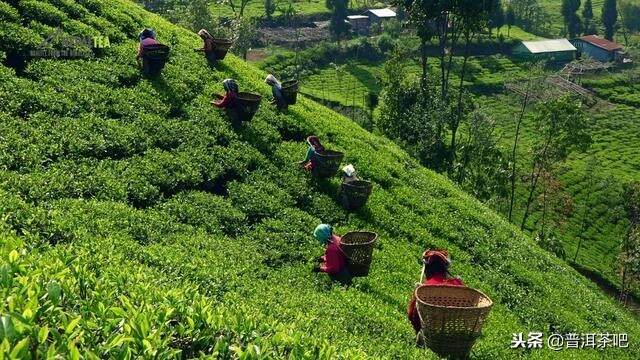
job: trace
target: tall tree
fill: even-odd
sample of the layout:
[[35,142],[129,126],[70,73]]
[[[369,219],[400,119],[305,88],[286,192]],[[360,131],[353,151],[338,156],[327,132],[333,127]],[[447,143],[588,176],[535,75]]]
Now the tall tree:
[[532,147],[533,160],[531,172],[528,177],[529,184],[528,195],[525,205],[525,209],[520,228],[524,229],[531,211],[531,206],[534,200],[538,184],[542,175],[547,172],[552,172],[557,164],[565,160],[571,152],[575,150],[584,151],[589,147],[592,141],[589,132],[589,119],[578,100],[566,96],[543,102],[539,105],[534,120],[536,133]]
[[330,30],[334,39],[341,40],[348,32],[348,27],[345,21],[347,17],[347,0],[326,0],[326,7],[332,11],[330,22]]
[[508,36],[510,36],[510,33],[511,27],[515,25],[516,17],[514,10],[514,9],[511,4],[509,4],[506,11],[505,18],[505,22],[508,28]]
[[593,9],[592,0],[586,0],[584,4],[582,12],[583,24],[583,35],[590,35],[598,33],[596,27],[594,20],[594,16]]
[[248,17],[241,17],[234,20],[232,24],[234,36],[234,44],[232,48],[232,51],[246,60],[247,54],[253,45],[257,38],[257,25],[255,19]]
[[[459,78],[457,104],[455,112],[449,115],[449,129],[451,133],[449,169],[449,174],[452,175],[456,165],[457,143],[457,132],[460,124],[464,116],[463,107],[464,84],[470,53],[469,48],[474,38],[484,29],[488,27],[489,20],[491,12],[495,9],[496,0],[476,1],[478,0],[459,0],[456,5],[451,9],[454,16],[453,25],[458,27],[457,31],[452,31],[452,37],[461,36],[464,42],[463,47],[463,61]],[[448,68],[442,72],[442,82],[448,82],[453,56],[453,51],[449,51],[450,53],[446,63]],[[442,89],[443,103],[447,101],[448,84],[443,84]],[[441,68],[445,63],[445,59],[441,56]],[[455,46],[455,37],[451,42],[451,48]]]
[[547,32],[548,25],[550,24],[549,15],[540,4],[538,0],[510,0],[510,5],[513,8],[517,24],[526,30],[538,33],[543,33]]
[[562,3],[561,11],[564,21],[565,26],[565,30],[569,37],[573,38],[580,33],[581,27],[581,21],[577,13],[579,9],[581,4],[581,0],[563,0]]
[[505,13],[503,5],[501,0],[495,0],[493,3],[491,12],[489,18],[488,26],[490,35],[493,28],[497,29],[499,31],[502,26],[505,25]]
[[622,1],[619,6],[621,21],[623,26],[630,32],[636,32],[640,31],[640,3],[633,3],[630,1]]
[[190,16],[192,29],[196,31],[200,29],[212,29],[214,26],[214,20],[213,16],[210,11],[209,2],[206,0],[194,0],[190,2],[188,9]]
[[513,212],[514,208],[518,160],[517,156],[521,130],[523,121],[531,99],[533,98],[535,93],[539,91],[539,85],[541,81],[542,73],[542,67],[540,64],[536,64],[528,73],[529,77],[528,77],[520,110],[516,118],[516,129],[511,154],[510,161],[511,169],[509,178],[510,182],[509,207],[508,214],[508,219],[511,223],[513,220]]
[[277,7],[275,0],[264,0],[264,2],[265,16],[267,20],[271,21],[274,13],[276,11]]
[[246,8],[253,0],[218,0],[219,2],[228,6],[236,16],[237,17],[242,17],[244,16],[244,12]]
[[613,41],[614,36],[616,29],[618,13],[617,10],[617,4],[616,0],[605,0],[603,4],[601,20],[605,28],[605,38],[611,41]]
[[409,22],[413,25],[420,40],[420,50],[422,74],[421,79],[421,87],[423,92],[427,92],[428,74],[428,62],[427,45],[432,40],[436,33],[438,19],[444,16],[445,10],[441,1],[435,0],[425,0],[421,1],[405,0],[392,0],[392,4],[401,7],[407,11],[409,18]]

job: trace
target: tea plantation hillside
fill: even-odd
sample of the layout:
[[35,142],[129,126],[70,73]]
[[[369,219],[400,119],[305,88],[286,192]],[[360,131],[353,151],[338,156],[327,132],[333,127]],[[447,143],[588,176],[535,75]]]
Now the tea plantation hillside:
[[[472,355],[475,359],[509,359],[513,358],[638,359],[640,323],[565,263],[547,253],[503,219],[441,177],[425,169],[389,141],[373,135],[335,113],[304,98],[284,116],[264,102],[254,121],[235,131],[226,118],[209,104],[213,93],[221,91],[221,79],[238,78],[242,89],[268,95],[263,73],[231,56],[214,71],[192,49],[201,46],[198,37],[125,0],[0,1],[0,51],[4,59],[18,48],[33,49],[58,28],[70,35],[108,35],[112,46],[97,60],[31,60],[22,72],[0,65],[0,295],[0,353],[15,358],[151,358],[358,358],[420,359],[436,357],[413,346],[413,331],[405,316],[406,304],[420,273],[419,256],[427,246],[450,248],[454,262],[452,272],[493,298],[495,306]],[[323,251],[310,233],[320,221],[335,224],[338,233],[359,229],[375,230],[381,236],[370,275],[347,288],[331,284],[326,277],[312,273],[313,259]],[[293,163],[305,154],[305,136],[317,133],[330,148],[343,151],[362,176],[375,182],[374,192],[367,207],[356,214],[343,211],[337,199],[339,179],[315,183]],[[546,332],[552,327],[563,333],[627,333],[629,349],[510,350],[512,333]],[[162,76],[152,81],[141,77],[136,66],[137,31],[146,25],[158,30],[160,41],[171,44],[173,54]]]
[[[623,184],[640,176],[640,157],[637,150],[638,133],[640,133],[640,109],[628,105],[604,102],[590,109],[593,120],[591,126],[594,144],[584,153],[571,155],[566,163],[558,169],[558,178],[564,185],[560,190],[570,195],[572,200],[568,207],[556,211],[547,217],[547,227],[563,242],[567,259],[588,270],[596,273],[607,282],[620,287],[619,252],[620,243],[627,233],[628,223],[623,204]],[[497,95],[480,99],[482,105],[491,109],[497,120],[505,139],[504,146],[511,146],[515,132],[515,121],[513,114],[518,112],[521,100],[510,96]],[[524,172],[531,168],[529,148],[532,135],[535,131],[531,113],[524,120],[520,148],[520,166]],[[531,216],[526,225],[527,230],[541,231],[543,218],[544,205],[538,205],[533,207]],[[524,211],[523,206],[528,193],[524,181],[518,183],[517,190],[520,199],[515,209],[516,219],[520,219]],[[637,296],[638,288],[632,289]]]

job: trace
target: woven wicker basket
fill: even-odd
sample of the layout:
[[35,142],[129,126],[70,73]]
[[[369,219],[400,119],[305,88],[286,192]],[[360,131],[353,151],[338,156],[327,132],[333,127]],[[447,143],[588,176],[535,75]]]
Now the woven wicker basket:
[[213,53],[215,54],[215,58],[218,60],[222,60],[225,58],[228,51],[233,44],[232,40],[219,38],[214,38],[213,40],[214,48]]
[[483,325],[493,305],[492,301],[485,295],[479,291],[470,288],[459,286],[443,286],[422,285],[416,289],[415,293],[417,300],[417,309],[420,316],[426,346],[436,353],[442,356],[457,358],[467,358],[476,340],[480,335]]
[[168,58],[170,53],[170,49],[168,46],[161,44],[155,44],[153,45],[149,45],[144,47],[143,58],[152,61],[166,61]]
[[255,115],[259,108],[261,100],[261,96],[260,95],[243,92],[238,93],[238,103],[237,109],[240,121],[251,121]]
[[290,80],[282,83],[282,93],[283,97],[288,105],[292,105],[296,104],[297,100],[297,96],[299,88],[299,84],[297,80]]
[[346,256],[347,260],[348,269],[352,277],[358,277],[367,276],[369,272],[370,266],[372,260],[373,248],[377,239],[377,233],[360,231],[358,232],[350,232],[344,235],[342,238],[340,247]]
[[148,75],[154,76],[159,74],[163,69],[165,65],[168,60],[170,52],[170,48],[168,46],[161,44],[155,44],[153,45],[145,46],[142,58],[143,58],[143,72]]
[[372,183],[368,181],[364,180],[353,180],[355,181],[343,182],[341,188],[343,206],[349,210],[356,210],[362,208],[366,203],[372,191]]
[[328,150],[324,150],[326,151],[315,153],[316,161],[316,165],[313,169],[312,173],[314,177],[321,178],[328,178],[334,176],[338,173],[342,159],[344,158],[344,154],[340,152]]

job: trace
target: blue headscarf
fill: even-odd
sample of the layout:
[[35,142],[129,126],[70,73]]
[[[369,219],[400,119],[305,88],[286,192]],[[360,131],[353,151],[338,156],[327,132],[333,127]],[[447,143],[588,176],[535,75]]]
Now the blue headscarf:
[[313,235],[322,245],[326,245],[330,242],[332,234],[332,228],[330,225],[324,224],[319,224],[315,229],[313,233]]

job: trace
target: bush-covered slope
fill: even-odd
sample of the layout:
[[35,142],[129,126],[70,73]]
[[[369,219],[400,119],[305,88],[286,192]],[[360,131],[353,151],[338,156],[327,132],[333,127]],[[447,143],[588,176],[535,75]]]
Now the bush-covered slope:
[[[493,212],[454,187],[442,177],[424,169],[388,140],[374,136],[334,113],[304,98],[284,116],[264,103],[254,121],[235,132],[223,115],[208,104],[212,94],[221,90],[220,80],[231,76],[240,80],[242,89],[268,94],[263,74],[231,56],[214,72],[191,50],[200,45],[197,36],[147,13],[129,1],[69,0],[0,2],[0,51],[6,52],[24,36],[46,37],[59,25],[67,33],[109,34],[113,45],[102,58],[91,60],[33,60],[19,77],[11,68],[0,67],[0,212],[2,219],[0,282],[2,327],[0,349],[4,353],[23,358],[30,352],[92,358],[235,356],[241,358],[422,358],[434,355],[414,348],[412,330],[405,317],[405,306],[421,269],[417,260],[425,246],[449,247],[455,262],[452,271],[490,296],[496,303],[483,337],[474,348],[474,358],[637,358],[640,324],[564,263],[544,251]],[[310,271],[312,259],[323,251],[309,234],[319,221],[334,223],[339,233],[364,228],[381,234],[370,276],[345,289]],[[338,179],[315,183],[293,164],[305,153],[304,136],[315,133],[322,137],[329,147],[347,152],[346,161],[355,164],[361,175],[375,182],[375,190],[366,210],[347,214],[337,202]],[[629,333],[630,350],[510,351],[512,332],[547,331],[551,325],[563,332]],[[161,78],[153,80],[141,79],[135,65],[136,30],[144,26],[157,28],[160,40],[171,45],[174,53]]]

